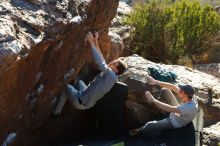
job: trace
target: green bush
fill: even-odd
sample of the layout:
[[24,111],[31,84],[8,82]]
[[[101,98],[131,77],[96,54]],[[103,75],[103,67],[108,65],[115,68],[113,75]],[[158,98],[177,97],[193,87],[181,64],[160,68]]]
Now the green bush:
[[168,52],[166,42],[166,37],[165,30],[166,32],[165,26],[169,23],[171,16],[171,12],[170,14],[169,10],[165,4],[158,1],[151,1],[150,3],[142,4],[144,3],[139,3],[134,6],[134,11],[125,19],[125,23],[134,27],[135,27],[134,31],[132,31],[133,39],[133,44],[135,53],[137,53],[148,59],[153,60],[163,60],[168,56]]
[[207,5],[202,5],[197,1],[184,0],[180,0],[175,2],[167,1],[156,0],[152,0],[147,3],[135,4],[133,12],[124,19],[124,23],[132,26],[135,28],[132,32],[133,41],[132,46],[134,47],[133,51],[141,55],[146,58],[157,62],[166,61],[177,62],[180,57],[185,56],[190,56],[202,53],[202,52],[207,51],[212,48],[207,47],[207,43],[220,29],[220,16],[213,10],[211,6]]

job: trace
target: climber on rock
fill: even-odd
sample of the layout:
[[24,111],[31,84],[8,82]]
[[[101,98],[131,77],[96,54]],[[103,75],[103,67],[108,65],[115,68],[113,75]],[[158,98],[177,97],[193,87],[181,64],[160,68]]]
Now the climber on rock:
[[[88,109],[94,106],[98,100],[99,100],[104,97],[105,94],[110,91],[110,90],[113,86],[118,80],[118,76],[122,74],[126,70],[127,66],[127,65],[123,60],[119,59],[115,60],[111,62],[107,65],[105,61],[99,48],[98,41],[98,39],[99,35],[97,31],[94,35],[90,32],[87,33],[86,39],[89,43],[91,47],[92,53],[94,60],[98,67],[101,72],[94,78],[94,80],[89,83],[88,86],[81,80],[78,81],[76,85],[73,86],[67,83],[65,87],[65,89],[61,94],[54,112],[53,113],[54,115],[58,115],[60,114],[65,103],[67,99],[68,99],[75,108],[81,110]],[[78,90],[77,91],[76,86],[78,86]],[[65,77],[64,75],[64,79],[65,81]]]
[[[164,98],[167,100],[169,100],[171,105],[165,103],[160,101],[159,101],[152,96],[150,92],[146,91],[145,94],[146,101],[152,104],[153,104],[160,109],[168,113],[168,114],[164,115],[164,117],[166,117],[161,120],[150,121],[145,124],[145,125],[141,127],[136,129],[132,129],[129,133],[131,135],[135,135],[142,134],[147,137],[150,138],[154,138],[158,136],[164,130],[178,128],[183,127],[190,123],[195,117],[197,113],[198,109],[198,103],[193,98],[193,96],[195,92],[194,88],[190,85],[181,85],[177,86],[172,84],[160,81],[154,79],[150,76],[146,76],[149,82],[149,84],[156,85],[163,87],[159,98]],[[183,104],[179,105],[176,99],[176,98],[171,91],[171,90],[176,93],[177,93],[178,97],[183,101]],[[161,100],[163,101],[163,99],[159,99]]]

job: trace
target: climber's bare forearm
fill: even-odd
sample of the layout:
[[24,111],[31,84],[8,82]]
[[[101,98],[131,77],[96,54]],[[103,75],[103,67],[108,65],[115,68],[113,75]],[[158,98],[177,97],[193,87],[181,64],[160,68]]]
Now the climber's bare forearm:
[[180,89],[179,88],[179,87],[170,83],[159,81],[158,80],[158,85],[160,85],[162,87],[168,88],[169,89],[177,93],[178,93]]
[[169,112],[180,113],[180,111],[177,106],[172,106],[165,103],[159,101],[155,99],[153,102],[156,106],[164,111]]

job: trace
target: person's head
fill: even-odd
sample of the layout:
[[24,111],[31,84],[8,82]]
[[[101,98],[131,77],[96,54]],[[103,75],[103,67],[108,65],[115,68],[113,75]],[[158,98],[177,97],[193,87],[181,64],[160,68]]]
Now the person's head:
[[187,85],[179,85],[180,90],[179,93],[179,97],[183,99],[184,101],[184,99],[187,100],[191,100],[193,97],[195,93],[195,91],[194,87],[191,86],[191,85],[185,84]]
[[126,62],[120,59],[116,59],[118,60],[115,60],[109,63],[108,66],[117,74],[115,75],[120,75],[124,73],[124,72],[127,68],[127,64],[125,63]]

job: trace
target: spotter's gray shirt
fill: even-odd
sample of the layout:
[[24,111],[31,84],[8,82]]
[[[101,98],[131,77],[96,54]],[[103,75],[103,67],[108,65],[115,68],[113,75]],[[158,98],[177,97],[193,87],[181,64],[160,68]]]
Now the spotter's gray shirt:
[[111,68],[109,68],[100,52],[95,48],[92,48],[92,54],[96,64],[97,64],[99,69],[100,69],[101,73],[98,74],[94,79],[94,80],[89,83],[88,88],[87,88],[83,91],[81,93],[79,97],[82,100],[83,104],[90,107],[95,105],[96,102],[103,97],[106,93],[110,91],[110,90],[113,86],[118,80],[118,76],[116,75],[114,71],[111,70]]

